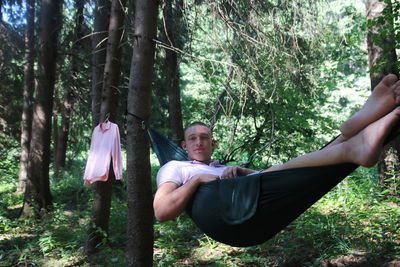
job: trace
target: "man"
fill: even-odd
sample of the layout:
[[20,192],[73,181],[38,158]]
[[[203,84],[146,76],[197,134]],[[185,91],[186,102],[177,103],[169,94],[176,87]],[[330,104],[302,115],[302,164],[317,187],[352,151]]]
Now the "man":
[[[341,126],[341,135],[333,142],[323,149],[300,156],[283,164],[274,166],[261,172],[276,171],[293,168],[332,165],[343,163],[352,163],[367,167],[373,166],[378,160],[384,140],[390,131],[400,118],[400,108],[395,107],[400,103],[400,83],[395,75],[391,74],[384,77],[374,90],[362,108]],[[180,215],[185,209],[188,202],[200,184],[209,181],[246,175],[256,172],[251,170],[237,166],[223,166],[212,160],[212,154],[215,144],[209,126],[198,122],[187,126],[182,147],[187,151],[190,161],[185,162],[171,161],[162,167],[157,176],[158,189],[155,196],[153,205],[156,219],[161,222],[173,219]]]

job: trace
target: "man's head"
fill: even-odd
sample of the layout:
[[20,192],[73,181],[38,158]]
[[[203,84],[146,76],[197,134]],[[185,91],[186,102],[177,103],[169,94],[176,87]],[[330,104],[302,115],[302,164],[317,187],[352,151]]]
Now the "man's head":
[[215,142],[212,137],[211,129],[205,124],[201,122],[195,122],[186,127],[184,134],[184,141],[182,141],[182,146],[187,152],[190,159],[199,161],[208,164],[211,162],[211,158],[213,150],[215,146]]

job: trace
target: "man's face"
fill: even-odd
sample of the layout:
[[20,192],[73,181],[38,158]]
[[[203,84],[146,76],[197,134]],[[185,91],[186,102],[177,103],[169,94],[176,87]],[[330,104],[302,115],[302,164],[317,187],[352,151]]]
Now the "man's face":
[[190,159],[199,161],[208,164],[211,162],[211,156],[216,142],[212,138],[211,133],[209,128],[201,125],[195,125],[188,128],[185,132],[185,141],[182,142],[182,146],[187,152]]

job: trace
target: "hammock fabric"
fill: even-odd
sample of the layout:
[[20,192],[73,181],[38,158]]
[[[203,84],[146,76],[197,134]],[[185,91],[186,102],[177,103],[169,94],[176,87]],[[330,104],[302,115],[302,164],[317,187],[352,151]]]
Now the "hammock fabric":
[[[188,214],[202,231],[215,240],[233,246],[243,247],[257,245],[265,242],[279,232],[300,215],[349,174],[358,167],[353,164],[342,164],[329,166],[300,168],[264,173],[258,175],[218,180],[202,184],[194,195],[186,209]],[[254,185],[243,188],[242,184],[249,181]],[[238,199],[253,196],[251,200],[242,202]],[[229,213],[232,209],[236,214],[245,216],[235,216]],[[240,218],[249,218],[241,221]]]
[[154,130],[150,128],[148,132],[153,149],[156,154],[161,166],[162,166],[169,161],[174,160],[183,161],[188,160],[187,154],[184,150],[168,139],[159,133]]
[[[265,242],[279,232],[299,216],[359,166],[349,163],[335,165],[297,168],[270,172],[253,175],[213,181],[201,184],[187,205],[186,211],[200,229],[206,234],[215,240],[229,245],[241,247],[258,245]],[[400,127],[395,127],[386,140],[386,144],[400,133]],[[153,147],[158,146],[154,142]]]

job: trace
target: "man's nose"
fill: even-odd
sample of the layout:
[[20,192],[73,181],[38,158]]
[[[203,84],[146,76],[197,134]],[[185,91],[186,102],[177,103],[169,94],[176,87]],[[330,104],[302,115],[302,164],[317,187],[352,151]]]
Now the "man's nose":
[[200,138],[197,138],[195,142],[196,146],[200,146],[202,143]]

